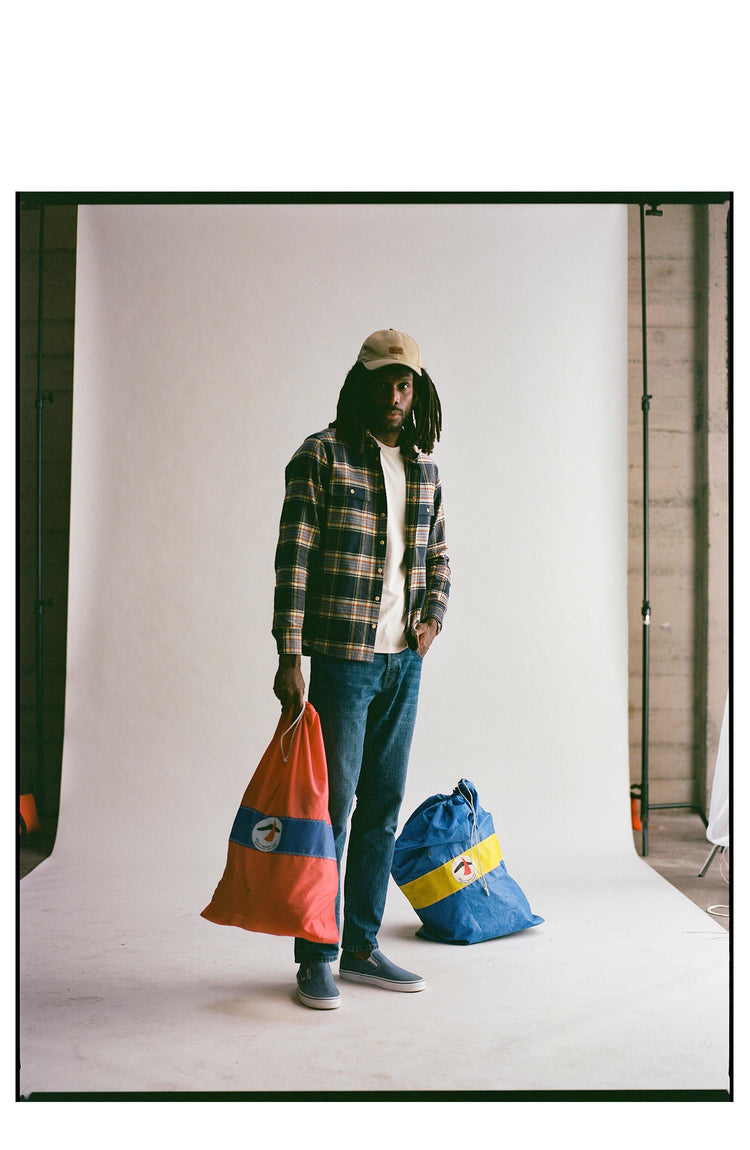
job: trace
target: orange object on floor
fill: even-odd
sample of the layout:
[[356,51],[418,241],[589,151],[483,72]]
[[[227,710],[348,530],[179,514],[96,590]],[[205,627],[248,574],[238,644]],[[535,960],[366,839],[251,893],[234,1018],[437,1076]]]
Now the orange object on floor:
[[19,834],[23,835],[29,833],[40,830],[40,824],[33,794],[20,795],[19,820]]
[[639,831],[643,830],[638,811],[638,801],[635,797],[631,796],[631,825],[633,830]]

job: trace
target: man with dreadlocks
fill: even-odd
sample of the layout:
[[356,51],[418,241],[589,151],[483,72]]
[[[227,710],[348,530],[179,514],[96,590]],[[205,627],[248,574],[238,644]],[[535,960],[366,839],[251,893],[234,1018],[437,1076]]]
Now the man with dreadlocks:
[[[340,876],[350,813],[354,804],[346,859],[340,978],[399,991],[421,991],[424,979],[395,965],[378,948],[377,935],[382,919],[415,719],[422,662],[442,625],[450,584],[440,480],[435,462],[428,458],[440,436],[442,417],[438,393],[422,365],[418,345],[408,335],[388,328],[368,337],[340,392],[335,423],[304,441],[286,468],[286,490],[277,549],[273,631],[280,658],[273,689],[283,708],[299,713],[304,704],[305,684],[301,671],[301,655],[310,655],[309,699],[320,718],[329,774],[329,805]],[[330,969],[340,948],[295,939],[298,997],[302,1004],[319,1010],[338,1007],[341,999]],[[335,910],[339,921],[341,889]]]

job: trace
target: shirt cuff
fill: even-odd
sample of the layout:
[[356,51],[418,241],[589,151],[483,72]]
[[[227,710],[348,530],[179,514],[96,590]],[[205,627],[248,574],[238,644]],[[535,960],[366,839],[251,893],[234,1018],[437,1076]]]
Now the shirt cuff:
[[302,655],[302,639],[300,631],[284,631],[273,633],[276,641],[278,655]]

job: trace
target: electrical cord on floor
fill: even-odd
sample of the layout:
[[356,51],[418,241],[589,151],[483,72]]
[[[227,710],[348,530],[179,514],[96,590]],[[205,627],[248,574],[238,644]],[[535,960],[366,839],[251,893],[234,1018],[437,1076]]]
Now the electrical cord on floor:
[[[727,848],[719,855],[720,873],[726,884],[729,885],[728,866],[728,862],[729,848]],[[728,905],[720,904],[714,904],[706,908],[707,912],[719,917],[730,917]]]

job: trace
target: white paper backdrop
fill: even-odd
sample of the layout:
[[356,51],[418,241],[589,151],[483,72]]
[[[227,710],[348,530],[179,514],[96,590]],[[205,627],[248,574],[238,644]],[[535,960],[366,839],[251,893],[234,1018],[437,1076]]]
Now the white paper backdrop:
[[626,615],[625,211],[620,206],[348,205],[83,207],[80,213],[67,714],[61,847],[115,836],[129,852],[134,838],[179,849],[168,829],[189,826],[192,864],[205,867],[225,835],[227,806],[272,733],[277,705],[270,691],[276,659],[270,632],[274,548],[286,461],[305,436],[334,418],[337,393],[365,335],[381,325],[413,332],[444,403],[444,435],[436,454],[443,475],[454,586],[447,624],[426,665],[406,809],[468,775],[495,816],[508,853],[629,850]]

